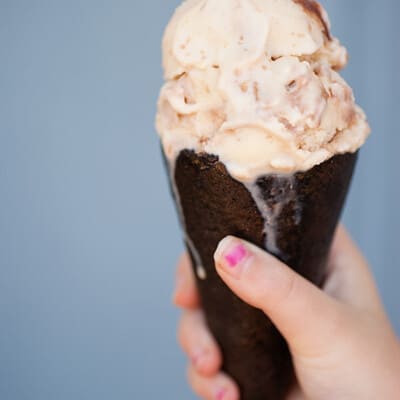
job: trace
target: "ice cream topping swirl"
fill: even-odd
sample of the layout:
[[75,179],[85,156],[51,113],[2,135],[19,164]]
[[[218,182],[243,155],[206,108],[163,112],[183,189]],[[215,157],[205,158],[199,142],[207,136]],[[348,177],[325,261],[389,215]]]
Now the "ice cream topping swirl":
[[306,170],[340,153],[354,152],[365,142],[369,129],[364,113],[355,103],[352,90],[336,71],[346,64],[347,54],[336,38],[330,37],[328,17],[321,6],[313,0],[188,0],[177,9],[166,30],[163,42],[163,60],[166,81],[160,93],[156,126],[168,158],[173,159],[185,148],[217,155],[234,178],[243,181],[250,181],[260,175],[268,173],[289,173]]

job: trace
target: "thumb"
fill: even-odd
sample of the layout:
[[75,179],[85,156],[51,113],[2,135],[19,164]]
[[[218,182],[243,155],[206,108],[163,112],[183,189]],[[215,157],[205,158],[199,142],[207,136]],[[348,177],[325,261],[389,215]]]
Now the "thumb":
[[316,356],[330,350],[343,323],[346,313],[343,306],[274,257],[248,242],[229,236],[220,242],[214,257],[216,264],[217,272],[234,293],[247,303],[262,310],[272,321],[287,341],[293,353],[304,356]]

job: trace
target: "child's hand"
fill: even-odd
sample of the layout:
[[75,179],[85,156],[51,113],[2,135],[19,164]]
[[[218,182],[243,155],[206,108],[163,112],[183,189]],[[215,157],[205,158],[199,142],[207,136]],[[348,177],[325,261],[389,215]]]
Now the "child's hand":
[[[215,254],[216,267],[219,275],[238,296],[251,305],[260,309],[271,319],[288,342],[295,367],[298,384],[289,398],[296,400],[302,399],[313,400],[374,400],[378,399],[395,400],[400,399],[400,345],[388,321],[366,262],[344,229],[339,228],[332,248],[329,265],[330,275],[322,291],[301,277],[275,258],[251,244],[229,236],[221,242]],[[236,384],[220,370],[222,363],[220,350],[207,328],[201,308],[188,258],[186,255],[179,264],[177,286],[174,299],[176,304],[185,309],[179,328],[179,342],[191,360],[189,368],[189,381],[195,392],[204,399],[235,400],[240,398]]]

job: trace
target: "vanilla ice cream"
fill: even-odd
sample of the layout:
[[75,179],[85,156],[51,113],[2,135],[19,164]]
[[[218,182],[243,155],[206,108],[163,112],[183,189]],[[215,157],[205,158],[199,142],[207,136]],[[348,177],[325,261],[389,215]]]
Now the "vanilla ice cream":
[[351,89],[337,72],[347,63],[347,52],[330,33],[330,25],[326,13],[319,4],[311,0],[188,0],[177,9],[166,30],[163,42],[163,61],[166,81],[160,93],[156,125],[167,157],[172,163],[181,150],[188,149],[218,156],[233,177],[243,182],[251,182],[260,175],[268,173],[286,174],[307,170],[337,154],[357,151],[367,138],[369,129],[364,112],[356,105]]

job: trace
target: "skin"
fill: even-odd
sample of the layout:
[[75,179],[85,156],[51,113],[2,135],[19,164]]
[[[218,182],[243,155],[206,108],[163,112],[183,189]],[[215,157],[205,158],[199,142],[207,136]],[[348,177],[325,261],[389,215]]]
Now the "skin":
[[[322,290],[314,286],[271,255],[248,243],[233,237],[227,237],[219,245],[215,255],[216,271],[234,293],[251,305],[262,310],[273,322],[288,342],[296,371],[297,383],[288,400],[371,400],[375,399],[396,400],[400,395],[400,344],[386,315],[367,262],[343,227],[338,227],[329,259],[329,276]],[[207,327],[196,288],[188,256],[184,255],[179,262],[174,303],[184,310],[178,329],[179,342],[189,359],[188,378],[194,392],[204,399],[237,400],[241,397],[238,388],[232,379],[221,371],[222,356],[218,346]]]

